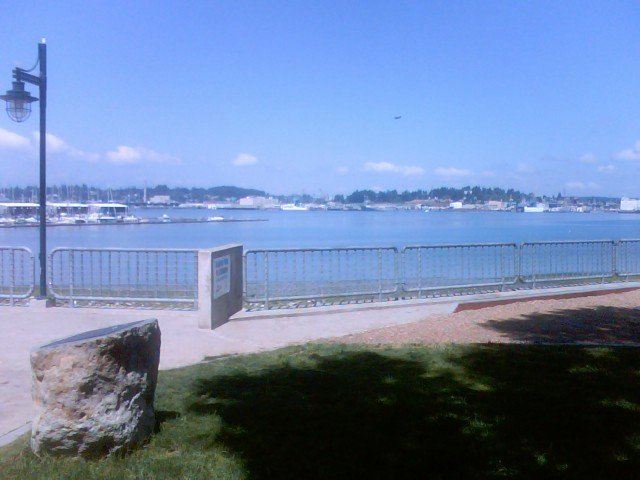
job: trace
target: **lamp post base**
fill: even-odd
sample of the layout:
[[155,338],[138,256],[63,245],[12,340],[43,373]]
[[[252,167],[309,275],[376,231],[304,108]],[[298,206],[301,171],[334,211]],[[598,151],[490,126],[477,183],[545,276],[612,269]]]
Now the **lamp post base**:
[[50,298],[38,297],[32,298],[29,302],[29,308],[38,309],[43,309],[50,308],[55,306],[55,300]]

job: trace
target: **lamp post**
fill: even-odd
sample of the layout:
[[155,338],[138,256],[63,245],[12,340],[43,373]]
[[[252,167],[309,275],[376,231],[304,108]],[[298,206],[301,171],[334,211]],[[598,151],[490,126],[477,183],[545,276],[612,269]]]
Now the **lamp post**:
[[[39,87],[40,113],[39,143],[39,235],[40,291],[39,298],[47,298],[46,251],[46,94],[47,88],[46,65],[46,42],[43,38],[38,45],[38,60],[36,66],[29,70],[18,68],[13,68],[13,88],[4,95],[0,95],[0,99],[6,100],[6,110],[10,118],[17,122],[23,122],[29,118],[31,111],[31,103],[39,100],[35,97],[32,97],[29,92],[25,91],[25,82]],[[28,73],[34,70],[39,65],[39,76]]]

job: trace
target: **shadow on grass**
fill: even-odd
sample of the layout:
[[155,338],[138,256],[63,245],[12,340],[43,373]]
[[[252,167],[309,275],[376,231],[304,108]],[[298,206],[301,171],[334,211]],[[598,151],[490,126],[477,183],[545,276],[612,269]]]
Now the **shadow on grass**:
[[161,410],[156,410],[155,413],[154,434],[159,433],[162,429],[164,423],[168,421],[173,420],[179,417],[180,413],[175,411]]
[[631,344],[640,345],[640,310],[631,308],[622,308],[605,306],[594,308],[568,309],[549,312],[528,314],[518,318],[503,320],[491,320],[484,323],[485,327],[508,335],[511,339],[531,343],[583,343],[606,344]]
[[285,364],[250,373],[211,377],[197,381],[194,400],[188,407],[193,415],[217,414],[222,420],[222,429],[203,441],[214,443],[239,455],[251,478],[505,478],[636,478],[640,464],[640,355],[635,349],[596,349],[519,346],[476,346],[435,355],[432,350],[418,348],[383,351],[350,351],[329,355],[311,355],[303,364]]

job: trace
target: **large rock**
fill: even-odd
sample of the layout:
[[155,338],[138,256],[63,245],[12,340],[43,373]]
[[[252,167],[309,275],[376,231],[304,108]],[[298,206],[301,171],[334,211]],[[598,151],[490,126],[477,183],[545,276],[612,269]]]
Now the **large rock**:
[[32,392],[35,405],[35,415],[32,428],[31,445],[36,454],[43,454],[94,457],[126,451],[143,443],[153,431],[155,422],[153,405],[160,354],[160,331],[157,320],[153,319],[114,326],[69,337],[33,349],[31,353],[32,381]]

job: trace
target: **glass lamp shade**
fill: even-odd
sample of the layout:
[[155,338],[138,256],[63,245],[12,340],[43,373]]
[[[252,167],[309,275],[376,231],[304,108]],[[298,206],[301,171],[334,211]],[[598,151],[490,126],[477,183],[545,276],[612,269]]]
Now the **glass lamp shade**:
[[7,113],[11,119],[19,123],[24,121],[28,119],[31,113],[31,106],[30,102],[26,102],[19,100],[7,100],[6,109]]
[[38,100],[36,97],[32,97],[29,92],[25,91],[23,82],[13,82],[13,89],[7,91],[6,95],[0,96],[1,99],[6,101],[6,111],[11,119],[17,122],[22,122],[28,119],[31,113],[31,103]]

